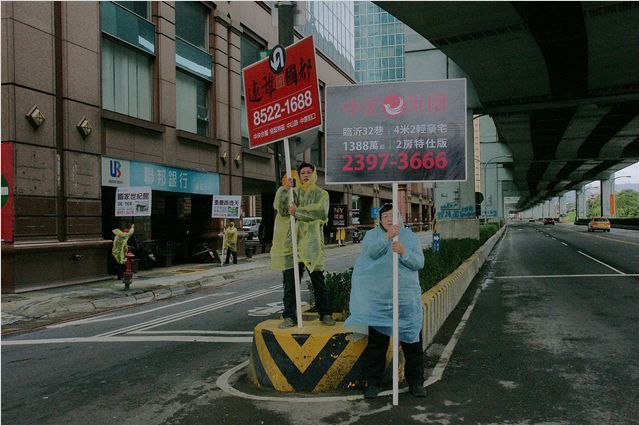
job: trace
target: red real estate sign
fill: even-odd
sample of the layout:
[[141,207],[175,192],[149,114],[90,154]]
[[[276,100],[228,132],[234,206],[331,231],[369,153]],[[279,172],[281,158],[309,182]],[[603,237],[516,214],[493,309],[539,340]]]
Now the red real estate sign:
[[243,77],[250,147],[255,148],[292,136],[322,125],[322,121],[313,40],[310,36],[284,49],[276,45],[270,56],[243,69]]
[[2,183],[1,206],[1,218],[2,222],[1,229],[1,241],[13,241],[14,219],[14,196],[13,192],[14,172],[13,143],[6,142],[1,144],[1,179]]

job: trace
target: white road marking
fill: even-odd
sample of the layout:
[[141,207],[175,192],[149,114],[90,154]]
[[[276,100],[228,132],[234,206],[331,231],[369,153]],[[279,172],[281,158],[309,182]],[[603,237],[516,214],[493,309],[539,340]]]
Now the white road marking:
[[440,380],[453,352],[455,347],[472,312],[480,294],[484,286],[479,286],[470,304],[467,308],[452,336],[442,353],[437,363],[433,369],[429,378],[424,382],[424,386],[429,386]]
[[112,336],[117,334],[121,334],[137,330],[144,330],[184,319],[232,305],[279,291],[279,290],[269,288],[242,295],[196,308],[147,321],[137,324],[125,327],[97,335],[96,337]]
[[225,337],[217,336],[110,336],[108,337],[85,337],[44,339],[22,340],[2,341],[1,346],[7,346],[53,344],[84,343],[146,342],[182,342],[205,343],[252,343],[253,336],[229,336]]
[[134,331],[128,334],[159,334],[157,335],[166,334],[187,334],[210,335],[253,335],[254,331],[228,331],[222,330],[218,331],[198,330],[172,330],[168,331]]
[[560,243],[564,245],[564,246],[568,246],[569,245],[563,242]]
[[618,277],[622,278],[629,277],[635,277],[639,276],[639,274],[575,274],[571,275],[535,275],[513,276],[507,276],[493,277],[499,279],[524,279],[547,278],[571,278],[580,277],[584,278],[593,277]]
[[[226,372],[217,379],[216,385],[223,391],[231,395],[246,399],[264,401],[289,402],[305,403],[316,402],[349,401],[364,399],[362,394],[338,396],[333,396],[319,397],[315,396],[305,397],[289,397],[263,396],[248,394],[238,390],[229,384],[229,380],[234,374],[247,366],[250,361],[247,360]],[[379,396],[392,396],[392,390],[380,392]],[[403,393],[407,392],[408,388],[399,389],[399,393]]]
[[[71,325],[75,325],[114,320],[136,316],[142,315],[151,312],[176,306],[184,303],[188,303],[202,299],[203,297],[199,297],[185,301],[173,303],[169,305],[158,307],[139,312],[127,314],[116,316],[110,316],[113,314],[107,314],[95,317],[84,319],[48,326],[45,328],[50,328],[52,329],[65,327]],[[234,294],[232,293],[224,293],[223,295]]]
[[577,252],[581,254],[583,254],[582,255],[591,259],[619,273],[619,274],[623,274],[626,275],[623,272],[599,260],[580,251]]

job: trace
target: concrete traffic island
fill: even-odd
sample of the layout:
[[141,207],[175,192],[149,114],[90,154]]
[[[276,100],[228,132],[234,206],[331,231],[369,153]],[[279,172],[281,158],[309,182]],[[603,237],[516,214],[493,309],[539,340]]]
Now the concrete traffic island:
[[[355,341],[352,331],[345,329],[342,321],[333,326],[326,326],[321,323],[317,315],[311,316],[304,314],[304,328],[293,327],[288,329],[278,329],[281,320],[268,320],[256,325],[247,374],[250,381],[259,388],[272,389],[282,392],[304,392],[319,393],[349,390],[363,387],[365,380],[361,356],[367,346],[367,336]],[[391,357],[393,344],[389,344],[385,377],[390,380],[392,374]],[[400,358],[399,379],[403,381],[403,355],[400,348]]]
[[[266,320],[255,327],[247,374],[250,381],[259,388],[272,389],[282,392],[307,392],[318,393],[350,390],[363,387],[365,380],[362,360],[362,356],[367,344],[367,337],[355,339],[352,331],[345,329],[342,321],[333,326],[326,326],[321,323],[317,314],[303,314],[304,328],[295,327],[282,330],[278,328],[281,320]],[[471,256],[454,271],[435,286],[421,295],[424,308],[424,321],[422,331],[423,345],[424,349],[431,343],[443,324],[462,298],[471,282],[504,232],[506,227],[502,227]],[[390,343],[386,358],[385,382],[391,383],[392,373],[392,343]],[[404,360],[400,345],[399,376],[400,383],[404,378],[403,371]]]

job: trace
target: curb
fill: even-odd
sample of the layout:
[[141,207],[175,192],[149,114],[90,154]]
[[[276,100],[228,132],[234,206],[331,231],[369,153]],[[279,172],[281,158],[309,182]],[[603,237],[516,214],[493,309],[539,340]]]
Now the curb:
[[55,312],[64,313],[90,313],[106,309],[120,308],[143,304],[151,302],[155,300],[163,300],[182,295],[194,293],[202,289],[221,285],[228,281],[237,279],[236,274],[241,274],[262,268],[262,265],[252,268],[230,273],[225,275],[233,275],[229,278],[224,278],[224,275],[218,274],[205,276],[195,280],[191,280],[179,281],[169,286],[162,286],[161,288],[148,290],[141,293],[112,298],[104,298],[68,305]]

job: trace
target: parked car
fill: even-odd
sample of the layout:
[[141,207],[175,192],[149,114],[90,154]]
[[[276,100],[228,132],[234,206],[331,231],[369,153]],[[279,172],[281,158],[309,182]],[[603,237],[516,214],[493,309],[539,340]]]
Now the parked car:
[[529,224],[530,222],[534,223],[535,221],[535,219],[533,218],[529,218],[528,220]]
[[543,224],[546,225],[554,225],[555,223],[553,218],[548,218],[548,217],[543,219]]
[[243,225],[242,229],[247,235],[247,240],[251,240],[257,237],[259,230],[259,226],[262,220],[262,217],[245,217],[243,220]]
[[601,230],[605,232],[610,232],[611,227],[610,223],[608,219],[604,217],[598,217],[591,219],[591,220],[588,224],[588,230],[589,232],[593,232],[596,230]]

